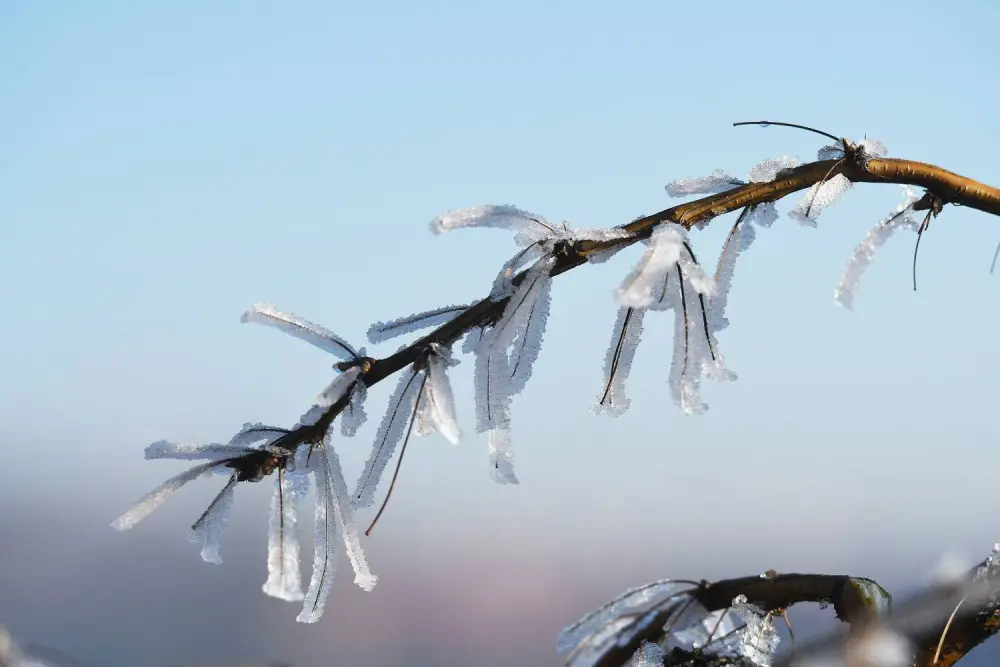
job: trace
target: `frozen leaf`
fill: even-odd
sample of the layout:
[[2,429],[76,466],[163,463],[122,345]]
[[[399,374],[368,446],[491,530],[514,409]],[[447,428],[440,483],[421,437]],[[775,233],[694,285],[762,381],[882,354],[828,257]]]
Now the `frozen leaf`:
[[353,495],[355,508],[365,507],[374,503],[374,495],[379,481],[389,460],[402,439],[415,410],[418,397],[422,390],[424,382],[416,369],[411,368],[409,372],[402,374],[396,389],[390,399],[388,407],[376,435],[372,451],[359,480],[357,488]]
[[331,331],[296,315],[279,311],[273,304],[261,302],[256,304],[241,316],[241,323],[254,323],[272,326],[309,343],[345,361],[357,360],[361,355],[343,339]]
[[280,437],[289,433],[288,429],[265,425],[261,423],[252,424],[248,422],[244,424],[243,428],[228,442],[229,446],[236,447],[249,447],[258,443],[269,444]]
[[144,450],[145,460],[162,459],[193,460],[206,459],[216,461],[235,458],[252,451],[247,447],[242,445],[202,444],[177,443],[164,440],[159,440],[148,445]]
[[714,194],[727,191],[744,184],[744,182],[718,169],[708,176],[689,179],[680,179],[672,181],[664,187],[670,197],[680,197],[698,194]]
[[919,224],[908,215],[918,197],[910,188],[904,187],[906,200],[890,215],[878,223],[855,249],[846,267],[842,278],[835,291],[835,300],[845,308],[853,310],[854,297],[856,293],[863,273],[871,263],[877,251],[892,235],[895,231],[902,229],[918,230]]
[[887,590],[873,580],[865,578],[854,577],[849,580],[849,584],[857,593],[863,604],[876,614],[883,614],[891,611],[892,597]]
[[502,484],[519,484],[518,479],[514,471],[512,443],[509,429],[503,428],[490,429],[488,437],[491,466],[491,475],[496,482]]
[[453,305],[422,312],[388,321],[374,323],[369,329],[367,333],[368,340],[373,344],[380,343],[393,338],[425,329],[431,327],[436,327],[454,319],[457,315],[476,303],[464,305]]
[[749,603],[745,595],[741,594],[732,601],[732,609],[746,624],[739,630],[740,642],[740,653],[754,665],[761,667],[769,667],[780,639],[771,622],[769,616],[765,616],[762,610]]
[[129,529],[144,519],[163,504],[167,498],[184,485],[204,475],[212,473],[214,469],[220,466],[229,459],[222,459],[195,466],[166,481],[141,498],[128,510],[112,523],[112,527],[121,531]]
[[228,523],[228,519],[234,498],[234,491],[237,481],[237,475],[233,474],[227,483],[192,527],[189,536],[190,542],[201,545],[201,556],[204,561],[215,564],[222,564],[222,559],[219,552],[220,542]]
[[588,613],[574,623],[567,626],[557,636],[557,652],[563,653],[577,646],[607,625],[639,608],[652,604],[659,604],[676,595],[680,583],[667,579],[662,579],[629,589],[592,612]]
[[334,576],[339,549],[337,542],[342,540],[355,572],[355,583],[365,590],[372,590],[378,579],[370,572],[360,544],[346,485],[338,457],[327,436],[318,448],[317,459],[313,472],[317,493],[315,520],[314,560],[312,577],[304,598],[303,610],[297,618],[299,622],[310,623],[318,621],[322,615]]
[[777,158],[772,158],[766,159],[754,166],[749,172],[748,179],[750,182],[763,183],[774,181],[780,171],[798,166],[799,159],[786,156],[782,156]]
[[365,423],[367,416],[363,406],[367,396],[367,387],[364,382],[355,382],[351,391],[350,399],[344,411],[340,416],[341,430],[341,434],[345,437],[352,437],[357,434],[357,430]]
[[657,299],[663,284],[680,259],[681,252],[686,236],[686,230],[681,226],[674,223],[665,223],[654,230],[648,242],[647,248],[638,264],[618,289],[616,295],[619,304],[627,307],[646,308],[652,306]]
[[618,417],[628,409],[630,402],[625,387],[642,333],[645,310],[628,307],[621,307],[618,312],[611,339],[605,358],[603,373],[602,392],[598,397],[598,401],[592,410],[596,414],[605,414]]
[[430,229],[435,235],[458,228],[469,227],[490,227],[510,230],[518,232],[536,228],[552,231],[553,227],[541,216],[536,215],[509,205],[480,205],[454,210],[437,217],[430,222]]
[[267,558],[268,576],[262,588],[265,594],[288,601],[302,600],[304,596],[301,587],[300,556],[300,545],[297,531],[299,504],[308,492],[308,477],[306,471],[296,472],[286,471],[282,473],[280,469],[271,502],[268,537],[268,554]]
[[[360,367],[354,366],[344,371],[339,373],[323,391],[317,396],[316,405],[322,408],[327,408],[332,406],[342,399],[346,393],[355,389],[359,383],[358,379],[362,371]],[[355,415],[355,419],[361,416],[361,422],[364,422],[363,409],[360,415]],[[360,397],[363,401],[364,396]]]
[[436,344],[433,352],[429,355],[425,371],[426,383],[419,408],[425,422],[435,431],[439,433],[454,445],[459,444],[461,433],[456,420],[453,394],[447,374],[447,368],[457,363],[452,357],[449,349]]
[[664,653],[661,647],[656,644],[644,641],[634,655],[631,662],[633,667],[663,667]]
[[815,227],[817,218],[823,210],[832,204],[851,188],[853,183],[842,174],[836,174],[835,176],[812,186],[803,200],[789,214],[792,218],[804,225]]

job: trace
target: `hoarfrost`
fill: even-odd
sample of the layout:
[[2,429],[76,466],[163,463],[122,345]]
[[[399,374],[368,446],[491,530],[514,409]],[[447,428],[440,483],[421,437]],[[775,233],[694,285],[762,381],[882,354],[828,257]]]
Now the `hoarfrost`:
[[143,452],[146,460],[164,459],[191,460],[209,459],[214,461],[235,458],[253,450],[245,446],[226,445],[213,443],[206,444],[177,443],[164,440],[159,440],[148,445]]
[[228,519],[234,498],[234,491],[237,481],[237,475],[233,474],[225,486],[191,528],[189,539],[192,543],[201,544],[201,556],[204,561],[215,564],[221,564],[222,560],[219,550],[222,536],[228,524]]
[[727,191],[743,185],[742,181],[717,168],[711,175],[689,179],[679,179],[672,181],[665,186],[668,195],[674,198],[698,194],[715,194]]
[[336,561],[339,551],[337,544],[338,539],[342,540],[355,572],[355,584],[369,592],[377,582],[377,577],[371,573],[361,547],[346,484],[337,454],[326,436],[318,449],[317,462],[313,469],[314,480],[317,490],[315,517],[315,539],[313,572],[309,586],[304,596],[303,610],[297,618],[298,622],[309,623],[316,622],[322,615],[336,568]]
[[536,215],[509,205],[480,205],[463,208],[448,212],[433,219],[430,224],[431,231],[436,235],[455,229],[467,227],[488,227],[512,230],[518,232],[540,227],[552,231],[552,226],[541,216]]
[[158,508],[174,493],[184,485],[204,475],[212,473],[215,468],[221,466],[225,459],[208,462],[195,466],[167,480],[144,496],[111,524],[116,530],[123,531],[131,528],[141,521]]
[[450,349],[438,344],[432,344],[432,351],[428,356],[426,368],[424,372],[426,379],[425,389],[421,396],[418,412],[420,423],[426,425],[425,434],[436,431],[454,445],[459,444],[461,433],[456,420],[453,394],[446,369],[460,362],[453,360]]
[[873,261],[875,254],[897,230],[906,229],[917,231],[920,224],[908,215],[912,212],[913,205],[919,198],[916,192],[908,186],[902,186],[905,200],[893,213],[879,222],[856,248],[852,254],[834,294],[835,300],[846,309],[853,310],[854,299],[863,273]]
[[657,299],[657,293],[671,270],[676,266],[680,258],[682,246],[686,238],[686,229],[675,223],[665,223],[654,230],[648,242],[646,250],[637,265],[617,290],[617,300],[621,306],[640,308],[649,308]]
[[749,603],[745,595],[741,594],[733,599],[731,608],[745,623],[744,627],[739,630],[740,643],[739,648],[741,654],[753,664],[759,667],[770,667],[772,658],[780,639],[769,618],[757,607]]
[[831,205],[852,187],[852,182],[842,174],[838,174],[812,186],[804,198],[789,214],[791,218],[806,226],[816,227],[818,217],[824,209]]
[[342,338],[333,332],[294,314],[281,312],[273,304],[262,302],[256,304],[241,316],[241,323],[255,323],[274,327],[315,346],[345,361],[353,361],[359,359],[363,352],[356,350]]
[[389,402],[388,408],[377,431],[372,451],[353,495],[353,507],[359,508],[371,505],[374,501],[374,494],[386,466],[403,436],[414,413],[418,397],[422,392],[424,381],[418,377],[421,372],[411,367],[408,373],[402,375]]
[[621,416],[631,404],[626,392],[626,385],[637,348],[641,338],[645,310],[628,307],[621,307],[618,312],[610,343],[607,350],[604,363],[602,390],[596,405],[591,410],[596,414],[604,414],[612,416]]
[[633,657],[631,663],[633,667],[663,667],[664,653],[662,649],[659,645],[646,641],[644,641]]
[[496,482],[502,484],[519,484],[518,479],[514,471],[513,458],[513,452],[509,428],[494,428],[489,431],[488,439],[491,464],[491,475]]
[[467,305],[453,305],[422,312],[388,321],[377,322],[370,327],[367,333],[367,337],[370,343],[375,344],[403,335],[429,328],[439,326],[454,319],[457,315],[475,304],[475,302]]
[[304,596],[301,587],[300,556],[300,545],[298,537],[298,511],[301,500],[305,497],[308,491],[308,471],[285,471],[283,475],[280,469],[270,507],[267,566],[269,575],[262,587],[263,592],[270,596],[288,601],[302,600]]

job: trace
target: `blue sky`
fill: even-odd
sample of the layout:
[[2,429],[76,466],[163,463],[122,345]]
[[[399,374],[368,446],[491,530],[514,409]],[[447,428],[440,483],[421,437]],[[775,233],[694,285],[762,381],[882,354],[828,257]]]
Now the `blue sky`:
[[[112,534],[106,521],[175,468],[142,460],[142,447],[159,438],[220,441],[248,420],[292,424],[329,379],[329,357],[277,332],[239,325],[239,314],[258,299],[275,302],[360,343],[370,322],[482,296],[514,244],[501,231],[477,230],[434,238],[426,223],[444,210],[479,203],[508,203],[581,226],[611,226],[670,205],[662,184],[720,167],[740,176],[762,158],[786,154],[810,159],[821,138],[787,129],[731,128],[732,121],[767,118],[815,125],[835,134],[878,137],[894,156],[934,163],[991,184],[1000,184],[995,85],[997,6],[987,2],[777,3],[526,3],[0,2],[0,264],[5,327],[0,332],[0,433],[13,456],[0,474],[0,497],[18,498],[7,513],[62,514],[120,558],[155,533],[180,545],[143,562],[149,571],[208,568],[184,542],[184,528],[213,490],[202,485],[131,534]],[[446,543],[467,567],[523,581],[528,561],[542,591],[557,578],[584,600],[536,621],[552,631],[623,586],[659,576],[734,576],[765,569],[848,571],[877,576],[915,576],[945,549],[984,553],[999,535],[978,520],[995,485],[995,388],[998,276],[988,276],[999,221],[969,210],[945,210],[921,245],[919,292],[909,287],[910,238],[893,238],[865,276],[853,314],[835,306],[831,295],[852,248],[900,199],[896,187],[863,185],[821,216],[819,230],[802,229],[784,217],[740,260],[721,346],[739,381],[706,389],[709,414],[685,418],[669,401],[670,321],[651,323],[637,357],[631,411],[615,421],[589,415],[614,314],[612,293],[639,251],[558,278],[543,353],[513,415],[521,487],[500,489],[489,481],[485,440],[472,435],[471,362],[456,368],[457,409],[468,439],[457,449],[437,438],[413,442],[393,504],[369,545],[372,568],[393,571],[376,589],[403,591],[414,581],[448,581],[437,551]],[[263,561],[264,489],[242,489],[235,526],[257,536],[257,552],[233,554],[219,576],[250,591],[240,614],[273,606],[232,560]],[[392,381],[372,391],[369,428],[341,448],[349,474],[360,469]],[[295,654],[292,607],[273,614],[274,655],[312,665],[313,653]],[[714,262],[727,220],[694,237],[698,253]],[[329,624],[355,596],[345,576],[331,598]],[[238,613],[202,587],[188,598],[221,614]],[[158,651],[186,620],[143,637],[143,646]],[[53,464],[42,477],[17,460],[34,454]],[[529,646],[533,659],[556,665],[551,643]],[[49,625],[24,621],[22,631],[42,639]],[[360,651],[345,632],[329,650]],[[444,664],[455,658],[445,641],[431,652]],[[0,557],[0,573],[15,578],[15,562]],[[0,614],[40,615],[2,604]],[[192,662],[201,656],[174,652],[168,660]],[[52,568],[72,568],[69,554]]]

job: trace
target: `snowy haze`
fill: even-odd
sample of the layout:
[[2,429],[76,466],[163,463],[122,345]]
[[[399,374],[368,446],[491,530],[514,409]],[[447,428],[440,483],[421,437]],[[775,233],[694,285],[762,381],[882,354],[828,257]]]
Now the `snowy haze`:
[[[489,476],[486,436],[475,434],[471,356],[450,372],[464,441],[456,448],[438,435],[411,441],[390,507],[364,546],[379,585],[369,594],[354,586],[345,560],[319,625],[296,624],[298,606],[265,597],[268,483],[239,485],[221,567],[203,563],[185,533],[225,480],[198,480],[135,530],[119,534],[108,526],[128,505],[185,464],[142,460],[143,447],[158,439],[224,442],[247,421],[292,425],[332,378],[332,357],[271,329],[239,324],[240,313],[264,300],[329,327],[359,347],[371,323],[484,296],[516,245],[503,230],[467,230],[434,237],[427,222],[448,210],[479,204],[509,204],[581,227],[613,226],[670,205],[664,183],[722,170],[741,175],[762,159],[790,154],[809,160],[826,139],[787,129],[730,128],[730,122],[770,117],[883,140],[892,155],[929,162],[1000,185],[993,74],[997,9],[972,1],[951,3],[945,15],[932,3],[841,3],[842,16],[857,17],[866,37],[934,34],[934,60],[881,64],[828,9],[778,2],[669,9],[658,2],[599,8],[574,3],[432,6],[301,3],[293,9],[238,3],[107,3],[47,10],[34,3],[0,3],[0,61],[18,64],[0,79],[0,295],[0,437],[6,446],[0,481],[0,620],[18,637],[56,647],[96,667],[165,666],[281,660],[297,665],[557,665],[557,630],[628,586],[665,576],[718,578],[764,571],[824,571],[873,577],[895,590],[917,583],[947,550],[981,559],[1000,535],[990,517],[999,458],[995,421],[999,276],[988,276],[1000,220],[948,207],[920,244],[919,293],[910,289],[911,232],[894,234],[865,271],[852,313],[834,304],[833,293],[855,246],[901,202],[898,187],[858,185],[806,230],[785,216],[800,198],[779,202],[780,218],[739,258],[719,344],[738,381],[702,384],[707,415],[686,417],[670,398],[671,314],[649,312],[628,387],[633,404],[618,420],[592,416],[619,286],[642,253],[641,247],[557,278],[542,352],[511,413],[518,486],[499,486]],[[368,422],[353,441],[335,438],[350,485],[362,469],[394,378],[369,392]],[[713,267],[731,216],[690,237],[700,260]],[[396,340],[368,348],[379,357],[396,350]],[[922,93],[937,79],[950,82],[944,94]],[[686,25],[710,26],[710,45]]]

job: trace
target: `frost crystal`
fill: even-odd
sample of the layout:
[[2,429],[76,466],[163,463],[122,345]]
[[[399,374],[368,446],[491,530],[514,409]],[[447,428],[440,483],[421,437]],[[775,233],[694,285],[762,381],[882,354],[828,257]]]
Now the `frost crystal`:
[[649,246],[639,263],[617,291],[618,302],[623,306],[659,310],[673,310],[675,314],[674,353],[670,378],[671,393],[676,404],[689,414],[702,413],[707,407],[700,399],[700,378],[706,376],[721,380],[732,380],[736,377],[725,365],[714,334],[721,326],[712,322],[721,321],[721,315],[710,308],[712,297],[716,290],[715,281],[706,275],[697,262],[687,242],[686,231],[680,224],[668,223],[655,230],[649,241]]
[[665,186],[668,195],[673,198],[699,194],[714,194],[727,191],[744,184],[744,182],[718,169],[708,176],[689,179],[679,179],[672,181]]
[[418,397],[422,392],[424,382],[418,370],[411,368],[409,372],[402,374],[396,389],[390,399],[388,408],[378,429],[372,451],[353,495],[353,507],[359,508],[371,505],[374,501],[374,494],[383,472],[399,443],[403,438],[413,417]]
[[201,556],[204,561],[216,564],[222,564],[222,559],[219,552],[220,541],[228,523],[228,519],[234,498],[234,491],[237,481],[237,477],[234,473],[222,490],[213,500],[205,511],[192,527],[189,536],[190,542],[202,545]]
[[241,316],[241,323],[255,323],[275,327],[291,335],[307,342],[345,361],[357,360],[362,355],[364,351],[357,351],[342,338],[331,331],[296,315],[279,311],[273,304],[261,302],[256,304]]
[[764,615],[763,611],[748,602],[746,596],[742,594],[733,599],[731,609],[746,623],[739,631],[740,642],[739,647],[740,653],[754,665],[761,667],[769,667],[778,643],[780,639],[777,634],[769,618]]
[[368,341],[373,344],[380,343],[395,337],[415,332],[433,326],[439,326],[455,318],[458,314],[471,307],[475,303],[464,305],[453,305],[422,312],[385,322],[381,321],[371,325],[367,333]]
[[113,528],[123,531],[133,527],[162,505],[169,497],[184,485],[204,475],[212,473],[214,469],[228,459],[213,461],[195,466],[166,481],[145,495],[128,510],[112,523]]
[[432,344],[432,351],[428,356],[425,372],[426,382],[418,407],[418,419],[422,426],[421,434],[426,435],[436,431],[453,444],[459,444],[461,433],[456,420],[453,394],[447,374],[447,368],[460,363],[452,358],[450,349],[438,344]]
[[300,545],[297,532],[299,504],[308,492],[308,471],[302,470],[279,472],[271,502],[268,537],[268,554],[267,558],[268,576],[262,588],[264,594],[288,601],[302,600],[304,596],[301,587],[300,556]]
[[631,663],[632,667],[662,667],[664,659],[664,653],[662,649],[659,645],[644,641],[633,657]]
[[541,228],[552,232],[552,226],[541,216],[536,215],[509,205],[480,205],[454,210],[437,217],[430,222],[430,229],[435,234],[439,234],[455,229],[466,227],[489,227],[512,230],[516,232],[525,231],[534,228]]
[[641,337],[645,310],[623,306],[618,312],[611,339],[604,361],[602,390],[592,411],[596,414],[606,414],[612,416],[620,416],[629,408],[630,400],[626,393],[626,383],[630,373],[633,360]]
[[630,588],[617,597],[606,603],[599,608],[585,615],[574,623],[565,627],[557,636],[557,652],[563,653],[579,645],[605,626],[643,606],[651,604],[660,604],[669,599],[677,596],[678,583],[668,579],[662,579],[641,586]]
[[805,197],[788,215],[805,226],[815,227],[817,219],[821,212],[836,201],[852,187],[852,182],[840,173],[833,177],[812,186]]
[[902,186],[905,199],[894,212],[878,223],[855,249],[846,267],[842,278],[835,291],[835,300],[845,308],[853,310],[854,297],[856,293],[863,273],[871,263],[877,250],[890,238],[895,231],[902,229],[918,230],[920,224],[908,215],[919,196],[908,186]]
[[342,540],[355,572],[355,584],[369,592],[375,585],[378,579],[369,570],[354,522],[350,499],[338,457],[327,436],[317,448],[313,472],[317,493],[315,516],[315,539],[313,573],[308,589],[304,596],[303,610],[297,618],[298,622],[309,623],[316,622],[322,615],[336,569],[336,562],[339,550],[337,542]]

